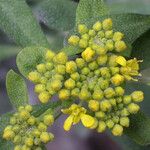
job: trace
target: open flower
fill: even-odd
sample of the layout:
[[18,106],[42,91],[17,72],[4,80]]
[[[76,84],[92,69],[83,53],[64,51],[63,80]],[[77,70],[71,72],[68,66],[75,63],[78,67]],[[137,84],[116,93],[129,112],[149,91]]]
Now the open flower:
[[64,128],[67,132],[68,131],[71,129],[71,126],[76,124],[80,122],[81,121],[83,125],[87,128],[91,128],[95,125],[96,121],[96,119],[91,116],[87,114],[86,115],[86,110],[85,108],[80,106],[76,104],[72,104],[71,107],[67,108],[68,109],[64,109],[61,111],[65,114],[69,114],[69,117],[65,120],[64,124]]

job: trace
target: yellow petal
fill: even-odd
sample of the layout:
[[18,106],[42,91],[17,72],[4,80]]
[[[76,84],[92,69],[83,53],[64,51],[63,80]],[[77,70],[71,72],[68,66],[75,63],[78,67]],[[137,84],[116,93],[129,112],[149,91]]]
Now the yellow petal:
[[85,114],[82,114],[81,117],[81,121],[84,126],[88,128],[92,127],[95,123],[95,119],[89,115]]
[[123,56],[119,56],[116,58],[116,62],[122,66],[126,66],[126,60]]
[[80,119],[80,117],[79,116],[75,116],[73,120],[73,124],[75,124],[79,123]]
[[70,115],[65,121],[64,124],[63,128],[64,126],[64,130],[69,131],[70,130],[73,123],[74,116]]

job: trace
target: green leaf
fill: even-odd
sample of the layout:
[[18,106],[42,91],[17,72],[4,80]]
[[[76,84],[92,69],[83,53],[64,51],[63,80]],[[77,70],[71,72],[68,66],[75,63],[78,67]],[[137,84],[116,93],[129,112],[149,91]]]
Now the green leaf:
[[0,150],[13,150],[13,146],[14,147],[12,143],[7,141],[3,139],[2,138],[4,128],[9,124],[10,116],[11,118],[12,113],[7,113],[1,116],[0,117]]
[[27,47],[25,48],[18,54],[16,62],[17,62],[17,65],[20,72],[26,77],[28,76],[29,72],[30,72],[34,70],[35,70],[37,64],[44,62],[44,56],[47,49],[42,47]]
[[64,51],[68,56],[73,56],[82,52],[83,50],[83,49],[77,46],[69,46],[71,45],[65,47],[60,51]]
[[88,25],[88,21],[89,23],[93,17],[98,18],[105,15],[106,15],[110,14],[108,13],[108,9],[104,3],[103,0],[80,0],[80,1],[77,8],[76,15],[76,24],[81,24],[86,22]]
[[12,70],[10,70],[7,74],[6,80],[6,84],[7,92],[11,102],[15,108],[18,108],[20,106],[28,103],[28,93],[26,84],[22,77],[16,73]]
[[128,136],[137,143],[141,145],[149,145],[150,143],[150,118],[145,115],[141,112],[137,113],[137,114],[130,117],[130,127],[125,130],[125,134]]
[[20,50],[20,47],[19,47],[12,45],[0,45],[0,61],[4,60],[5,59],[9,58],[16,55]]
[[135,57],[140,60],[144,60],[142,61],[144,62],[140,63],[140,69],[142,70],[150,67],[150,31],[149,31],[146,33],[138,39],[137,39],[133,45],[132,57]]
[[58,30],[68,30],[73,28],[75,23],[75,18],[77,3],[74,2],[69,0],[43,0],[34,7],[34,12],[38,19],[50,28]]
[[107,2],[107,4],[109,8],[111,14],[129,13],[147,14],[150,14],[150,1],[146,1],[136,0],[132,1],[130,0],[127,0],[123,1],[119,1]]
[[16,43],[24,47],[33,45],[36,46],[43,46],[47,47],[49,46],[47,41],[46,38],[42,32],[40,27],[37,23],[30,9],[26,3],[25,0],[14,0],[16,1],[8,0],[1,0],[0,3],[0,27],[3,30],[10,36],[14,39]]

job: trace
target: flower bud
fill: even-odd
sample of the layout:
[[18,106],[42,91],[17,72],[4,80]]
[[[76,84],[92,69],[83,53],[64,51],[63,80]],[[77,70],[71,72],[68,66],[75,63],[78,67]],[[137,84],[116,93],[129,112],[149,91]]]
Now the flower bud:
[[105,32],[105,38],[110,39],[113,37],[113,30],[109,30]]
[[76,81],[78,81],[80,78],[80,76],[78,72],[74,72],[76,73],[71,74],[71,78]]
[[97,62],[99,65],[103,65],[106,64],[108,57],[107,55],[102,55],[98,57],[97,58]]
[[84,39],[80,39],[79,43],[79,47],[84,48],[86,48],[88,45],[88,41]]
[[102,39],[103,38],[105,37],[105,32],[103,31],[99,31],[97,35],[98,35],[98,37]]
[[60,90],[62,86],[62,82],[59,80],[55,80],[57,79],[53,80],[52,80],[51,84],[51,88],[55,91],[56,91]]
[[62,64],[62,65],[66,63],[68,59],[68,57],[65,52],[60,52],[54,57],[53,61],[58,64]]
[[80,58],[78,58],[74,61],[76,61],[76,64],[78,68],[83,68],[85,66],[85,62],[84,59]]
[[75,72],[77,70],[77,66],[75,62],[74,61],[70,61],[66,63],[66,72],[70,74]]
[[43,84],[39,84],[35,85],[34,91],[37,93],[40,93],[46,90],[45,85]]
[[106,125],[104,121],[99,121],[99,125],[98,126],[97,131],[100,133],[104,132],[106,129]]
[[128,112],[127,108],[123,108],[125,109],[122,109],[121,114],[122,118],[123,117],[129,116],[129,110]]
[[33,145],[33,139],[31,138],[27,138],[25,141],[26,146],[32,147]]
[[131,96],[129,95],[125,95],[123,98],[123,102],[124,104],[128,104],[131,103]]
[[41,136],[40,134],[40,139],[43,143],[47,143],[51,140],[49,134],[46,132],[42,132]]
[[59,93],[59,98],[62,100],[67,100],[70,96],[70,91],[66,89],[62,89],[61,91],[59,91],[58,95]]
[[119,56],[116,58],[116,62],[120,65],[122,66],[126,66],[126,62],[127,62],[125,58],[123,56]]
[[70,78],[71,79],[66,80],[64,84],[67,89],[73,89],[75,86],[75,81],[74,80]]
[[88,30],[87,26],[83,24],[79,24],[78,27],[78,31],[81,35],[85,34]]
[[115,32],[113,36],[113,40],[115,41],[119,41],[122,40],[122,39],[124,35],[125,34],[123,34],[120,32]]
[[54,66],[53,63],[49,62],[48,62],[45,64],[46,70],[51,71],[52,70]]
[[104,96],[103,92],[100,90],[96,91],[94,91],[93,96],[92,94],[93,99],[98,100],[102,100]]
[[131,114],[135,114],[139,111],[140,107],[136,104],[133,103],[129,104],[127,108],[128,108],[128,110]]
[[30,117],[30,113],[28,111],[24,110],[22,110],[19,115],[21,118],[21,119],[26,120]]
[[90,100],[88,104],[89,109],[93,111],[98,111],[99,110],[99,106],[100,106],[99,102],[95,100]]
[[109,57],[108,64],[110,67],[114,67],[117,66],[116,60],[117,56],[116,55],[112,55]]
[[93,26],[93,29],[96,31],[100,31],[102,29],[102,25],[101,22],[97,21]]
[[27,121],[29,125],[34,125],[36,121],[36,120],[32,115]]
[[68,43],[75,46],[77,45],[79,41],[79,37],[75,35],[71,36],[68,40]]
[[141,91],[134,91],[131,95],[133,101],[136,102],[142,102],[144,99],[144,93]]
[[105,89],[104,94],[106,98],[111,98],[115,96],[115,92],[113,88],[109,87],[110,88]]
[[100,102],[100,109],[103,111],[107,111],[111,109],[111,105],[109,101],[107,100],[102,100],[104,101]]
[[54,123],[54,119],[53,115],[49,114],[50,115],[45,115],[44,118],[44,124],[46,124],[48,126],[52,125]]
[[45,73],[46,72],[46,68],[45,64],[40,64],[36,66],[38,72],[41,73]]
[[120,73],[119,72],[119,67],[110,67],[111,73],[113,75]]
[[115,88],[115,93],[116,91],[117,96],[123,96],[125,92],[125,90],[121,87],[119,86]]
[[46,103],[50,100],[51,96],[47,91],[44,91],[40,93],[38,97],[40,101],[40,102],[45,103]]
[[108,30],[112,29],[112,21],[109,17],[109,19],[105,19],[102,24],[104,30]]
[[71,95],[75,97],[78,97],[80,90],[77,88],[76,88],[71,91]]
[[129,118],[127,117],[121,117],[120,120],[120,124],[125,127],[129,127]]
[[30,72],[28,76],[28,79],[31,81],[36,83],[37,82],[40,80],[40,74],[38,72],[34,71],[32,72]]
[[88,36],[94,37],[96,34],[97,33],[93,30],[89,30],[88,34],[90,35]]
[[88,34],[84,34],[80,37],[83,39],[88,41],[89,39],[89,35]]
[[46,52],[46,53],[45,57],[46,61],[52,61],[52,60],[55,55],[55,53],[49,50]]
[[114,136],[121,136],[123,133],[123,127],[121,125],[117,124],[113,127],[112,132]]
[[127,46],[124,41],[116,41],[115,44],[115,49],[117,52],[121,52],[125,50],[127,47]]
[[92,60],[95,54],[94,50],[93,50],[89,47],[87,48],[86,49],[86,50],[82,52],[82,56],[84,60],[88,62]]
[[105,47],[97,46],[99,47],[95,49],[97,54],[100,55],[105,55],[107,53],[107,49]]
[[103,111],[99,111],[95,113],[95,115],[96,117],[101,119],[105,117],[105,113]]
[[42,132],[47,130],[47,127],[44,123],[40,122],[38,126],[38,130]]
[[116,86],[117,86],[123,83],[124,79],[124,77],[123,76],[119,74],[115,74],[111,79],[111,82]]
[[3,134],[3,138],[7,140],[11,140],[13,137],[14,139],[15,133],[11,130],[5,130]]
[[90,73],[90,69],[88,67],[84,67],[81,71],[82,75],[88,75]]
[[110,119],[106,121],[106,124],[108,128],[112,128],[114,126],[114,122]]
[[87,100],[91,97],[91,93],[87,90],[86,89],[82,89],[80,93],[79,94],[79,98],[82,100]]
[[63,65],[57,65],[56,68],[56,72],[59,74],[65,74],[66,67]]

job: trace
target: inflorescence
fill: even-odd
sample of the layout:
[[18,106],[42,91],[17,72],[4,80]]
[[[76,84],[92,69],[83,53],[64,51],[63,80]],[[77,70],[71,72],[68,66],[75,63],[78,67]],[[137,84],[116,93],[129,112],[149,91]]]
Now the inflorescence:
[[[48,50],[45,56],[45,63],[38,64],[35,70],[29,73],[28,77],[31,81],[35,83],[35,92],[38,93],[39,100],[43,103],[47,103],[53,95],[58,94],[59,100],[67,100],[70,98],[80,99],[81,103],[83,102],[88,106],[85,108],[81,105],[73,104],[70,108],[62,110],[62,112],[70,115],[65,122],[64,127],[65,130],[69,130],[73,124],[79,123],[80,119],[82,123],[85,127],[92,128],[96,128],[98,132],[103,132],[107,128],[111,129],[113,135],[120,136],[123,132],[123,127],[128,127],[130,122],[129,117],[130,114],[134,114],[138,112],[140,108],[137,103],[143,101],[144,96],[142,91],[134,91],[130,94],[125,94],[124,82],[132,80],[137,82],[137,77],[142,75],[139,72],[139,61],[135,58],[128,60],[124,57],[123,57],[121,52],[127,50],[127,46],[123,39],[124,35],[120,32],[114,32],[113,29],[112,19],[106,19],[102,22],[96,22],[90,30],[86,25],[82,24],[78,25],[78,35],[73,35],[68,39],[68,43],[73,46],[77,46],[82,49],[81,57],[74,60],[68,60],[68,56],[63,52],[55,53],[50,50]],[[93,112],[94,116],[89,115],[88,112]]]
[[43,116],[39,118],[34,117],[31,113],[32,113],[33,110],[31,105],[27,105],[24,107],[25,106],[21,106],[19,107],[17,112],[13,114],[14,115],[10,118],[10,122],[8,126],[4,129],[3,138],[14,143],[14,150],[42,150],[42,144],[45,144],[53,140],[54,137],[52,133],[48,133],[47,130],[48,126],[52,125],[54,121],[54,119],[52,115],[50,114],[46,114]]

